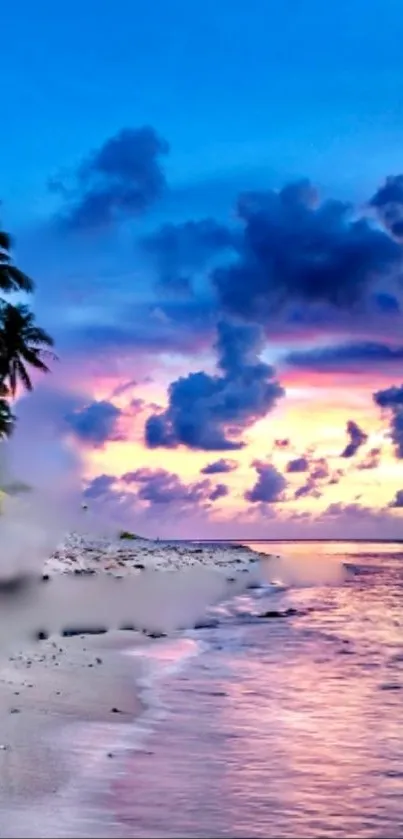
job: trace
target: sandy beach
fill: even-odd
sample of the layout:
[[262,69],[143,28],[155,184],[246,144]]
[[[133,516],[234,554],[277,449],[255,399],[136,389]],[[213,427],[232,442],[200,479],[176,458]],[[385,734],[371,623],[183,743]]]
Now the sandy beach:
[[[256,571],[256,557],[248,550],[201,548],[193,545],[163,546],[151,543],[136,545],[91,545],[86,549],[86,540],[73,537],[45,563],[44,573],[51,578],[41,585],[42,598],[31,612],[42,618],[54,592],[58,611],[74,614],[74,619],[82,622],[85,598],[81,609],[79,599],[69,606],[72,585],[86,589],[91,579],[103,612],[108,613],[108,588],[102,588],[107,583],[134,595],[138,587],[138,597],[133,599],[133,624],[142,624],[142,631],[117,630],[112,628],[101,634],[64,637],[59,633],[2,654],[0,668],[0,836],[41,836],[59,829],[59,836],[69,835],[53,824],[64,791],[91,760],[111,762],[129,731],[145,710],[137,683],[143,672],[142,657],[122,653],[161,643],[160,635],[178,637],[178,630],[200,620],[207,605],[246,589]],[[161,612],[162,595],[171,607]],[[149,603],[149,626],[144,601],[145,595]],[[50,820],[47,828],[43,821],[45,812]]]

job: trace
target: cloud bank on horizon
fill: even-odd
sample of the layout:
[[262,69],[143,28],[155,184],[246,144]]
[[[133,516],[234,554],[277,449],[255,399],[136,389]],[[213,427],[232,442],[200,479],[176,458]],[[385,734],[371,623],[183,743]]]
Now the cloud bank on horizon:
[[[203,19],[217,27],[221,37],[212,36],[210,58],[217,70],[214,75],[205,63],[196,110],[191,110],[194,86],[181,81],[184,103],[178,102],[175,84],[162,112],[156,102],[164,87],[162,68],[154,67],[140,40],[125,51],[122,22],[102,9],[95,44],[115,46],[125,68],[140,69],[146,92],[128,108],[132,86],[113,68],[109,82],[95,56],[99,77],[92,82],[83,70],[84,55],[77,49],[78,75],[93,96],[94,112],[87,116],[81,100],[76,101],[81,116],[70,130],[55,103],[52,125],[64,125],[50,154],[38,149],[35,177],[24,166],[19,185],[19,242],[22,262],[37,279],[40,318],[54,335],[62,362],[50,380],[38,382],[31,423],[51,427],[53,436],[65,439],[79,460],[84,494],[90,505],[152,535],[298,535],[352,535],[401,534],[403,435],[403,178],[400,157],[391,149],[392,173],[387,157],[374,167],[372,183],[335,185],[331,157],[321,172],[309,151],[308,127],[304,134],[296,89],[299,75],[279,55],[268,58],[256,15],[239,0],[229,6],[225,0],[221,8],[204,10]],[[253,123],[252,93],[233,101],[231,80],[223,78],[224,91],[214,92],[228,68],[220,63],[221,43],[233,26],[239,35],[249,25],[255,58],[272,70],[265,80],[256,77],[256,69],[243,62],[246,85],[263,104],[280,68],[290,114],[276,113],[279,142],[274,146],[269,122]],[[379,21],[391,18],[391,9],[370,10],[365,23],[342,0],[341,13],[349,14],[350,32],[335,30],[357,84],[339,111],[333,102],[333,115],[342,125],[350,95],[363,103],[361,86],[369,78],[371,50],[358,46],[376,37],[388,47],[389,85],[378,99],[382,103],[393,79],[401,51],[394,24],[382,33]],[[156,22],[144,12],[144,45],[156,39],[171,83],[178,75],[166,50],[166,32],[174,20],[186,37],[184,67],[196,73],[189,45],[203,63],[199,2],[190,10],[181,3]],[[316,143],[330,149],[331,138],[319,118],[324,91],[320,88],[304,113]],[[319,32],[327,33],[332,12],[314,0],[307,1],[300,37],[310,39],[309,19],[314,18]],[[316,41],[316,61],[323,64],[323,77],[341,84],[339,54],[332,42],[325,57]],[[282,9],[273,12],[272,27],[284,49],[291,37]],[[299,43],[293,45],[307,83],[318,77],[305,44],[302,57]],[[371,142],[357,125],[358,151],[371,160]],[[357,153],[353,138],[340,152],[339,169]],[[138,24],[133,3],[125,12],[128,33]],[[226,115],[231,143],[222,144],[225,119],[217,113],[219,103]],[[37,215],[23,211],[38,190]],[[63,71],[55,54],[55,84],[61,84]],[[233,73],[239,72],[236,55],[227,59]],[[45,100],[55,102],[49,87],[42,90]],[[344,39],[361,51],[356,60]],[[83,34],[90,32],[90,20],[83,16]],[[299,154],[292,164],[291,137]],[[245,133],[248,120],[259,137]],[[27,27],[36,25],[27,6]],[[42,125],[43,138],[50,137],[50,126]],[[382,121],[374,114],[374,133]]]

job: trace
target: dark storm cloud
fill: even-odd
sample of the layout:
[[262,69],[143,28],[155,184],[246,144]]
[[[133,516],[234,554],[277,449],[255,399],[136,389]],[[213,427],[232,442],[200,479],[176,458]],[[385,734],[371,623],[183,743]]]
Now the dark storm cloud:
[[296,351],[288,354],[284,359],[285,363],[291,367],[322,372],[360,372],[365,369],[373,369],[373,365],[385,365],[403,361],[403,346],[392,347],[380,342],[367,342],[353,342],[303,351]]
[[122,411],[110,402],[106,401],[94,402],[82,408],[76,410],[70,413],[66,416],[66,420],[76,437],[85,442],[97,446],[101,446],[109,440],[119,440],[123,439],[119,434],[117,428],[118,420],[122,415]]
[[215,375],[208,375],[201,371],[181,378],[171,384],[169,390],[169,405],[165,412],[151,416],[146,422],[145,437],[147,445],[152,448],[160,446],[173,447],[182,444],[191,448],[209,451],[242,449],[244,443],[239,437],[243,430],[268,413],[285,392],[275,379],[275,371],[271,366],[261,361],[259,357],[263,347],[263,337],[258,327],[242,325],[221,321],[218,325],[218,338],[216,344],[219,372]]
[[387,177],[384,185],[380,187],[370,201],[370,206],[375,209],[384,226],[398,239],[403,237],[403,174]]
[[367,440],[368,436],[358,425],[355,421],[349,420],[346,427],[346,431],[349,438],[349,441],[340,456],[344,458],[350,458],[354,456],[360,448]]
[[309,463],[308,459],[304,456],[302,456],[289,461],[285,470],[290,473],[299,473],[308,471],[309,467]]
[[398,490],[395,495],[394,499],[392,500],[388,506],[392,508],[403,508],[403,490]]
[[366,220],[353,218],[351,206],[339,201],[319,202],[308,182],[283,187],[279,192],[271,191],[240,196],[239,215],[244,227],[244,235],[239,247],[239,259],[226,267],[221,267],[213,272],[212,279],[224,310],[251,320],[266,323],[274,311],[278,311],[291,301],[309,304],[323,303],[347,309],[362,301],[373,289],[374,281],[388,277],[390,271],[401,262],[401,248],[388,234],[374,227]]
[[234,234],[225,226],[210,218],[206,218],[198,221],[189,221],[179,224],[166,224],[140,241],[140,245],[153,262],[158,272],[160,285],[173,291],[186,293],[191,291],[191,278],[192,274],[206,267],[214,257],[230,248],[233,242]]
[[237,468],[237,462],[233,460],[222,458],[209,464],[200,470],[202,475],[203,474],[207,475],[212,474],[227,473],[232,471]]
[[105,228],[115,223],[143,213],[159,198],[165,187],[165,177],[160,160],[170,151],[167,142],[158,135],[152,127],[145,126],[137,129],[126,128],[110,138],[101,146],[83,160],[71,178],[54,179],[50,185],[52,190],[62,195],[64,201],[58,216],[61,226],[73,230],[84,230]]
[[162,469],[151,470],[147,467],[123,474],[121,479],[124,483],[137,486],[137,497],[141,500],[147,502],[151,505],[166,505],[173,504],[182,506],[198,504],[216,500],[226,494],[222,488],[222,484],[213,487],[210,481],[206,479],[188,485],[182,482],[178,475]]
[[286,487],[287,483],[284,477],[273,465],[258,461],[253,461],[253,465],[257,472],[258,476],[255,484],[251,490],[246,491],[244,495],[245,499],[253,503],[274,503],[282,500],[282,493]]
[[116,481],[116,477],[107,474],[103,474],[94,478],[88,485],[83,493],[85,498],[94,500],[100,498],[105,495],[107,495]]

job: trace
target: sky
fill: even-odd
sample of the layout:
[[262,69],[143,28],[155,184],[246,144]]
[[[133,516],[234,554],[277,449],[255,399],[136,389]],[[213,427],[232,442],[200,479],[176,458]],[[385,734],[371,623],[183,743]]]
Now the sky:
[[403,141],[403,12],[399,0],[284,1],[280,4],[262,0],[155,0],[151,5],[136,0],[51,2],[18,0],[2,12],[3,135],[0,162],[1,224],[15,238],[15,260],[37,282],[33,303],[38,321],[53,334],[59,359],[50,376],[35,379],[35,393],[17,397],[18,425],[11,445],[18,466],[35,481],[74,475],[74,486],[92,510],[146,536],[226,538],[403,538],[403,456]]

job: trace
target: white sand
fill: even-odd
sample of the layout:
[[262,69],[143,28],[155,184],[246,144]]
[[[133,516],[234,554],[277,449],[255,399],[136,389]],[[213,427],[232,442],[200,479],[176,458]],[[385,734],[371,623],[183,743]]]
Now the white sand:
[[[0,670],[0,837],[7,836],[7,813],[60,788],[71,772],[68,751],[59,751],[60,730],[78,721],[123,723],[134,720],[143,708],[134,682],[141,666],[134,658],[120,654],[122,647],[152,642],[141,632],[109,631],[106,635],[65,638],[55,635],[38,643],[24,645],[24,651],[8,655],[4,644]],[[54,591],[57,612],[74,615],[75,620],[86,608],[86,586],[93,580],[93,591],[101,592],[101,614],[111,616],[113,598],[106,584],[123,593],[130,590],[129,602],[136,619],[143,621],[143,628],[153,630],[156,615],[167,624],[168,632],[176,630],[175,619],[182,626],[188,626],[203,613],[206,606],[245,589],[258,575],[258,557],[246,548],[192,544],[168,545],[141,540],[130,542],[93,539],[71,533],[44,564],[44,573],[52,579],[36,584],[43,595],[35,614],[44,619]],[[10,597],[4,614],[25,614],[32,601]],[[78,587],[82,582],[83,600],[72,596],[69,587],[73,582]]]

